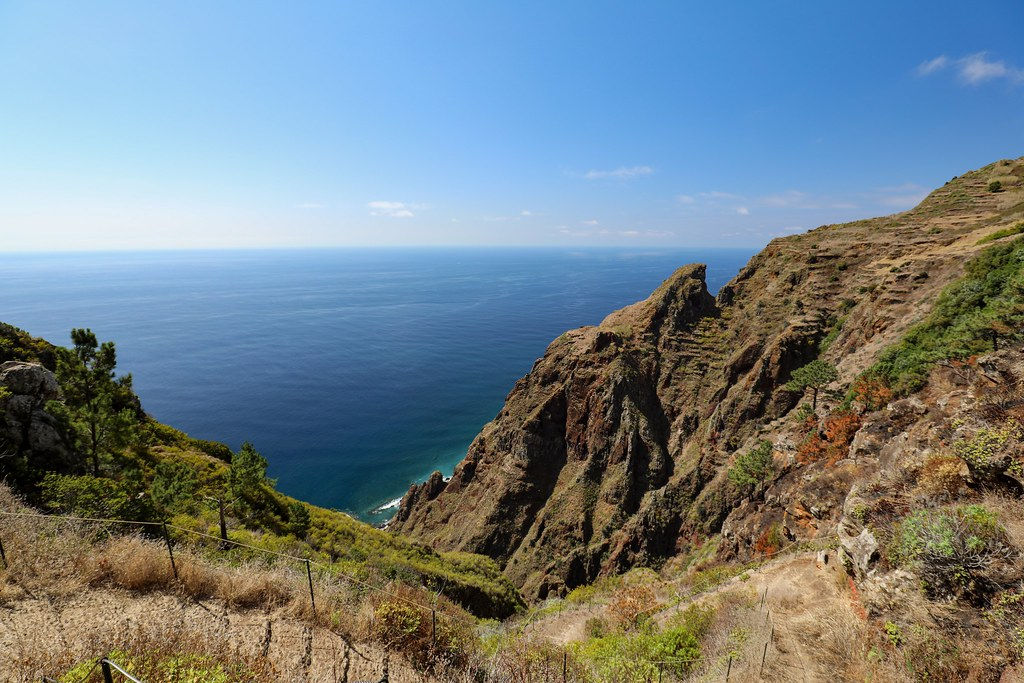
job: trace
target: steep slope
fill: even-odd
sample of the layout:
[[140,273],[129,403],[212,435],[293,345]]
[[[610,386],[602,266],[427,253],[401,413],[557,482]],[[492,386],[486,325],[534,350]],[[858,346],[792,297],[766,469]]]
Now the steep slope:
[[[716,534],[745,497],[727,478],[728,464],[763,438],[773,438],[803,394],[785,387],[794,370],[819,357],[839,368],[835,389],[843,389],[930,311],[941,289],[962,275],[965,261],[986,246],[978,241],[1001,230],[1012,231],[1024,212],[1024,159],[998,162],[951,180],[912,210],[890,216],[822,228],[773,241],[712,299],[705,286],[703,266],[683,266],[646,300],[609,315],[599,326],[570,331],[555,340],[526,376],[516,383],[499,415],[480,432],[447,484],[439,475],[409,490],[391,527],[442,549],[478,552],[494,557],[529,598],[541,598],[639,564],[658,564]],[[853,479],[834,476],[831,505],[815,512],[832,520],[810,525],[809,536],[834,527],[840,513],[837,507]],[[752,524],[722,552],[744,553],[765,528]],[[989,191],[992,178],[1002,177],[1004,192]]]

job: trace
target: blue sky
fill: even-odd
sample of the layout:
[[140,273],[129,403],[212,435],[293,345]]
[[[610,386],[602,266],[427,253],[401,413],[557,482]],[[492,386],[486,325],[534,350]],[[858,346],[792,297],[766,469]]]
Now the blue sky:
[[535,245],[758,246],[775,237],[829,223],[904,210],[956,173],[1024,152],[1024,6],[1019,2],[698,3],[678,2],[374,2],[0,2],[0,250],[428,244]]

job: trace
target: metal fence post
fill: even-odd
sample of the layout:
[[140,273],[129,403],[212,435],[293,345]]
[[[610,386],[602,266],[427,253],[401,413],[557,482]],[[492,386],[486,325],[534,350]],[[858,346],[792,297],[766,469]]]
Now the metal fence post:
[[310,560],[307,558],[305,561],[311,602],[312,610],[314,618],[316,617],[316,610],[312,577]]
[[725,680],[728,683],[728,682],[730,678],[732,662],[733,660],[732,655],[729,656],[727,671]]
[[177,570],[166,522],[165,521],[161,523],[165,542],[168,550],[171,565],[174,578],[178,580],[178,570]]
[[431,611],[432,621],[431,629],[432,635],[432,647],[436,647],[436,610],[432,609]]
[[5,569],[8,567],[7,559],[2,541],[0,538],[0,561],[2,561]]
[[763,676],[763,673],[766,656],[768,646],[770,641],[766,641],[763,652],[759,676]]
[[100,663],[102,676],[103,676],[104,683],[113,683],[113,678],[111,669],[110,665],[104,657]]

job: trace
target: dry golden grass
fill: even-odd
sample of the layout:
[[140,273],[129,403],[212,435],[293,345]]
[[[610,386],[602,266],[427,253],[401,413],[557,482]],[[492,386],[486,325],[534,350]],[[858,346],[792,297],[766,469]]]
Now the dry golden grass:
[[[213,645],[224,639],[221,634],[190,641],[191,624],[174,622],[181,610],[195,605],[203,615],[223,614],[211,622],[223,625],[228,617],[251,631],[253,620],[291,624],[285,631],[302,623],[321,640],[329,636],[353,653],[361,649],[378,652],[377,659],[361,661],[364,668],[378,667],[381,649],[373,639],[373,615],[384,594],[355,587],[326,571],[313,573],[316,611],[311,604],[305,566],[287,558],[277,558],[268,564],[247,560],[231,565],[201,549],[175,543],[174,557],[178,575],[175,579],[165,541],[119,527],[107,528],[103,523],[75,522],[44,517],[3,517],[0,533],[9,562],[0,572],[0,608],[19,610],[18,631],[12,623],[0,623],[0,643],[8,639],[16,644],[0,654],[1,667],[15,662],[17,674],[0,674],[2,680],[38,680],[38,675],[66,672],[84,658],[120,646],[129,657],[145,657],[152,667],[162,655],[206,658],[212,665],[255,662],[252,675],[234,674],[223,680],[278,680],[270,672],[269,659],[252,660],[252,637],[245,652],[238,656]],[[401,599],[425,605],[434,603],[438,612],[471,624],[468,615],[453,602],[402,584],[391,584],[385,589]],[[132,618],[138,609],[168,630],[157,637],[149,626],[137,633],[113,635],[105,622]],[[408,662],[396,652],[392,681],[428,681],[434,678],[413,673]],[[82,611],[96,611],[96,619],[64,626],[55,622],[65,608],[61,605],[72,605],[80,621]],[[0,510],[32,512],[22,507],[5,486],[0,485]],[[468,649],[463,661],[475,653],[475,635],[470,624],[460,634],[458,644]],[[52,637],[53,631],[73,633],[76,643],[59,643]],[[444,659],[433,658],[431,667],[442,670]],[[438,633],[451,634],[451,628],[444,622]],[[352,671],[358,671],[359,659],[353,655]],[[41,610],[38,620],[27,613]],[[457,680],[456,672],[445,680]],[[155,676],[144,680],[165,680]],[[114,608],[116,615],[104,614]]]
[[5,681],[37,681],[41,675],[54,676],[66,671],[68,680],[95,682],[102,680],[98,668],[93,668],[98,655],[87,656],[83,653],[104,653],[145,681],[188,681],[209,680],[232,681],[280,681],[275,665],[256,648],[240,646],[233,641],[198,629],[192,624],[177,622],[152,624],[123,622],[113,626],[104,623],[78,624],[74,627],[81,637],[77,643],[71,643],[62,638],[21,637],[15,640],[6,657]]

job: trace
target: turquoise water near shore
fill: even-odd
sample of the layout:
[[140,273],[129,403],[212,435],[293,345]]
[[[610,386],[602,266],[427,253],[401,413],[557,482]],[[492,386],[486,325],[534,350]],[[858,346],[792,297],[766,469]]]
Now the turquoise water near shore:
[[514,381],[526,373],[550,341],[567,329],[599,322],[608,312],[644,298],[681,264],[708,263],[708,286],[715,293],[755,252],[745,249],[362,249],[0,254],[1,320],[63,345],[71,327],[91,327],[101,339],[117,342],[120,372],[131,372],[145,409],[157,418],[198,437],[223,441],[235,448],[248,439],[268,457],[281,491],[379,523],[394,511],[386,506],[436,468],[449,474],[481,427],[497,413]]

